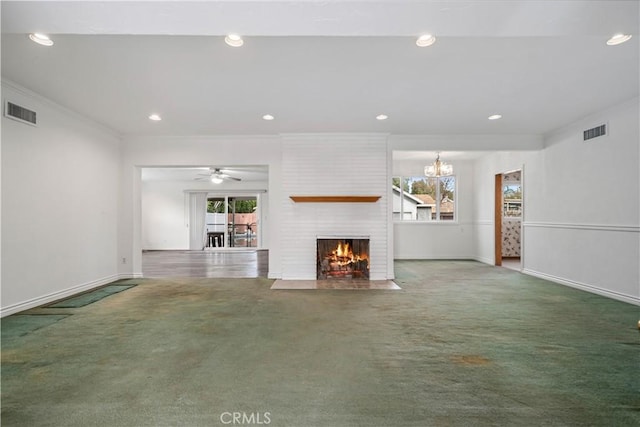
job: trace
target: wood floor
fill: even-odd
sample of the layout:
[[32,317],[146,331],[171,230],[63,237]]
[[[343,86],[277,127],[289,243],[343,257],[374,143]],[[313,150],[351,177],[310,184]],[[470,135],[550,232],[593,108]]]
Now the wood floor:
[[142,258],[142,268],[144,277],[152,278],[169,277],[232,278],[248,278],[267,277],[268,269],[268,250],[217,251],[208,250],[200,251],[143,251]]

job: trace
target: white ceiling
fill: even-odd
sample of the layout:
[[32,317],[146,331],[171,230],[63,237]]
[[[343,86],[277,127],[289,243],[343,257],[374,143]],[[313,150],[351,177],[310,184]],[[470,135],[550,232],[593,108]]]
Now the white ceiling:
[[[228,134],[267,134],[309,132],[387,132],[399,134],[541,134],[639,95],[639,1],[418,1],[396,0],[370,1],[239,1],[161,2],[147,1],[131,2],[2,2],[2,77],[23,86],[125,134],[176,135]],[[25,34],[36,31],[50,34],[56,44],[49,49],[32,43]],[[225,45],[222,36],[231,31],[245,35],[245,46],[236,49]],[[431,48],[418,48],[415,44],[416,35],[432,31],[439,39]],[[609,47],[604,42],[618,31],[635,35],[624,45]],[[164,118],[158,123],[146,119],[153,112]],[[487,121],[487,115],[501,113],[503,120]],[[277,118],[270,122],[260,119],[267,112]],[[390,117],[385,121],[374,120],[382,112]]]
[[440,155],[443,161],[449,162],[453,160],[473,160],[488,154],[483,151],[441,151],[437,152],[431,151],[421,151],[399,150],[397,151],[393,151],[392,156],[393,161],[422,161],[426,164],[430,164],[434,162],[438,154]]
[[[264,182],[268,181],[268,166],[264,165],[244,166],[231,166],[225,167],[221,166],[201,167],[149,167],[141,168],[141,177],[142,181],[173,181],[192,182],[196,180],[204,181],[208,183],[207,175],[210,175],[210,171],[216,168],[220,168],[222,173],[238,179],[245,183],[251,183]],[[234,185],[237,181],[228,181]]]

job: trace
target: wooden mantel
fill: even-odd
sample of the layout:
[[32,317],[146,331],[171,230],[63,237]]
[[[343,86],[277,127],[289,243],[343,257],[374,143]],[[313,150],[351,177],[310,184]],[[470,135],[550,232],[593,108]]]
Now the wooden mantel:
[[326,195],[324,196],[289,196],[293,201],[297,203],[374,203],[378,201],[382,196],[356,196],[352,195],[346,196]]

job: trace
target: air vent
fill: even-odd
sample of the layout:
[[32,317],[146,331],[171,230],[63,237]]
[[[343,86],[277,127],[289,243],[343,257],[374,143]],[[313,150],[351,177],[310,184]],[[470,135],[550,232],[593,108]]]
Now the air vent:
[[36,112],[10,102],[5,102],[5,108],[4,113],[5,117],[18,121],[31,125],[36,125]]
[[586,141],[594,138],[599,137],[606,135],[607,135],[607,126],[606,124],[602,124],[602,125],[586,130],[583,133],[583,140]]

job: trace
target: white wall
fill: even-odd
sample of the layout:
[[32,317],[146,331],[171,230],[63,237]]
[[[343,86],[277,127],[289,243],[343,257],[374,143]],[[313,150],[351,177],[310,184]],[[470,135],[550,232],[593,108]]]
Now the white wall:
[[[457,184],[457,191],[455,198],[456,220],[439,222],[433,221],[422,222],[410,221],[397,221],[393,223],[394,237],[394,259],[474,259],[473,242],[474,227],[473,220],[473,161],[460,161],[454,162],[444,159],[453,166]],[[424,175],[425,160],[393,160],[393,176],[420,176]]]
[[[523,220],[528,213],[528,202],[537,198],[536,194],[541,194],[536,183],[538,179],[536,175],[541,172],[535,169],[540,162],[538,159],[542,154],[541,150],[531,152],[499,152],[488,154],[476,161],[474,166],[473,187],[474,195],[473,204],[475,233],[474,234],[474,245],[475,259],[490,264],[495,264],[494,197],[495,175],[510,171],[521,169],[526,164],[522,180],[524,198],[523,205],[525,210]],[[531,188],[528,188],[526,182],[529,177],[532,177]],[[521,238],[522,243],[524,239],[524,234]]]
[[[316,279],[316,236],[370,236],[370,280],[382,280],[392,278],[393,271],[388,271],[388,231],[390,216],[388,204],[390,183],[387,166],[387,147],[386,136],[374,135],[303,135],[297,136],[286,136],[283,140],[283,169],[282,180],[283,192],[281,198],[282,223],[280,228],[282,251],[282,279]],[[382,197],[375,203],[295,203],[290,199],[291,195],[374,195]]]
[[141,185],[141,218],[142,250],[189,250],[189,220],[188,204],[186,203],[185,182],[143,181]]
[[[489,155],[477,161],[475,174],[477,215],[479,222],[486,222],[486,226],[480,226],[476,241],[478,258],[493,264],[493,183],[495,174],[524,167],[523,187],[524,195],[523,244],[524,272],[561,283],[634,303],[640,303],[640,218],[639,214],[640,176],[640,133],[638,127],[639,108],[637,99],[580,121],[548,136],[543,150],[531,153],[498,153]],[[609,123],[610,135],[585,142],[582,139],[582,130],[604,123]]]
[[117,228],[118,188],[120,156],[120,138],[115,134],[90,121],[16,85],[2,81],[3,100],[8,100],[37,112],[38,126],[34,127],[2,117],[2,316],[45,303],[93,287],[107,283],[118,278]]

